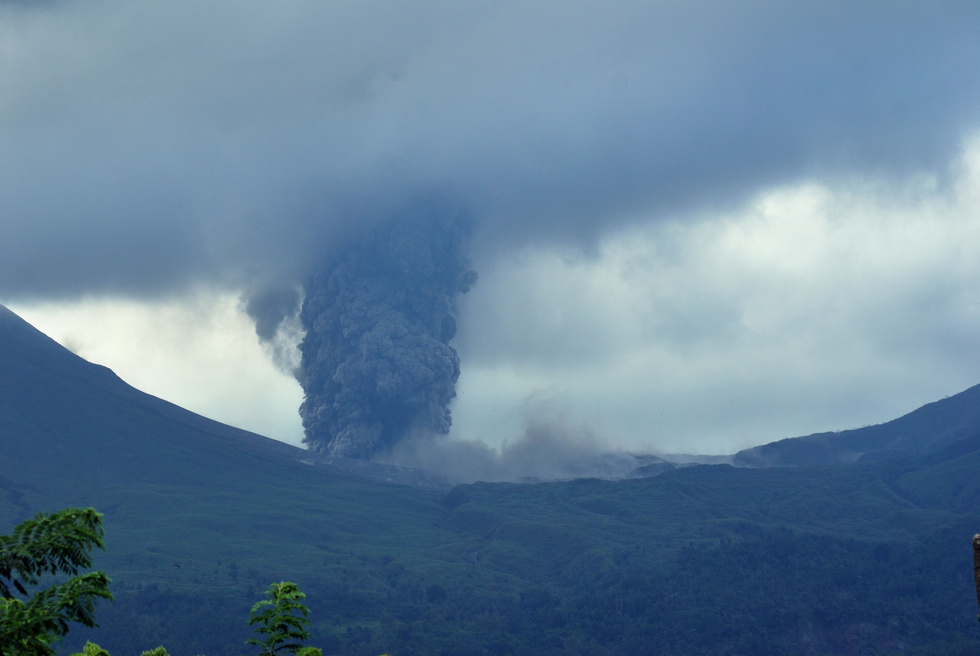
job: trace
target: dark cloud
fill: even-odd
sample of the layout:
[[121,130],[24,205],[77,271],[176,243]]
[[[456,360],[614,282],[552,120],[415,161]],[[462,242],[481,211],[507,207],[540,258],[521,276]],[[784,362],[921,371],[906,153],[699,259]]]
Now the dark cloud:
[[250,290],[246,292],[245,313],[255,321],[256,332],[260,339],[267,341],[274,339],[283,322],[297,312],[301,298],[301,289],[293,286],[273,286]]
[[484,5],[426,2],[401,9],[372,3],[296,3],[280,6],[179,2],[153,7],[108,3],[67,3],[55,11],[29,12],[1,7],[4,60],[0,114],[0,203],[6,236],[0,249],[0,292],[7,298],[103,291],[162,293],[203,280],[243,286],[258,278],[302,282],[329,248],[342,242],[352,225],[391,217],[423,187],[457,197],[477,222],[476,247],[560,240],[584,245],[635,211],[680,211],[693,205],[730,203],[765,185],[815,174],[940,170],[978,119],[980,81],[968,73],[980,57],[980,8],[973,2],[909,3],[660,3]]

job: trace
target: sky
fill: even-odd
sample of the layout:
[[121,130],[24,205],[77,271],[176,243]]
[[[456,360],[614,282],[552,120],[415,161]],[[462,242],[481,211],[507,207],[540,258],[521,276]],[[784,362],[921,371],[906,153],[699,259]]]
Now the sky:
[[361,226],[382,221],[420,197],[439,197],[472,220],[470,255],[480,280],[457,306],[456,348],[461,362],[450,439],[499,447],[516,443],[542,420],[566,435],[618,451],[719,454],[790,436],[876,424],[980,382],[980,4],[973,2],[487,2],[423,1],[403,4],[372,2],[8,2],[0,2],[0,302],[88,360],[107,365],[134,386],[226,423],[299,444],[302,391],[290,373],[300,332],[288,321],[273,341],[258,339],[248,301],[296,291],[321,261],[343,247]]

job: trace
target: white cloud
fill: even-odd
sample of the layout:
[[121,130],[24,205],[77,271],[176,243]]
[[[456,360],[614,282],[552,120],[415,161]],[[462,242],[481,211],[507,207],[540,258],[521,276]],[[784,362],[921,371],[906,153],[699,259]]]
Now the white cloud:
[[108,298],[26,305],[12,304],[10,308],[52,338],[87,360],[108,366],[124,380],[139,389],[216,420],[297,445],[303,437],[297,409],[303,395],[296,380],[276,368],[269,353],[260,345],[251,322],[241,309],[237,295],[201,290],[185,297],[155,302],[145,302]]
[[883,421],[980,381],[980,204],[980,142],[974,140],[963,156],[957,179],[945,187],[921,176],[902,183],[852,180],[832,186],[815,182],[767,190],[736,212],[645,224],[605,239],[596,257],[572,257],[554,250],[528,250],[495,262],[466,300],[459,342],[464,365],[455,413],[460,433],[488,435],[501,441],[515,430],[515,413],[502,410],[543,389],[564,399],[581,422],[588,424],[612,444],[627,448],[718,452],[789,436]]

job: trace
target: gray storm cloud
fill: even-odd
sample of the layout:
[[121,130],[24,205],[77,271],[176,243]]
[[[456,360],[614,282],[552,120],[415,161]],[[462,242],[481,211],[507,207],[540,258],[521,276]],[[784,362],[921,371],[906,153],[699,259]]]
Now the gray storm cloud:
[[451,346],[455,298],[470,283],[461,228],[442,210],[420,211],[420,190],[450,199],[471,218],[474,262],[529,244],[589,247],[633,221],[736,206],[767,186],[818,177],[941,175],[980,121],[980,4],[973,2],[766,2],[462,3],[434,0],[401,5],[370,2],[207,2],[128,3],[109,0],[95,3],[0,3],[0,299],[72,299],[96,293],[158,299],[204,285],[243,290],[244,306],[262,339],[274,342],[306,294],[301,316],[306,333],[299,375],[307,396],[302,411],[310,445],[344,455],[369,455],[413,431],[444,432],[460,362]]
[[454,311],[457,295],[467,292],[476,279],[466,256],[466,224],[431,208],[420,208],[421,216],[397,217],[363,237],[330,261],[308,282],[301,315],[306,334],[301,345],[302,363],[297,375],[306,395],[300,410],[306,435],[304,440],[312,449],[343,457],[366,458],[390,447],[410,434],[447,434],[451,424],[449,407],[460,372],[459,356],[449,343],[456,331]]
[[6,299],[112,293],[140,296],[172,294],[200,282],[257,290],[301,285],[345,241],[353,226],[401,213],[400,203],[430,189],[458,199],[475,221],[473,247],[481,256],[528,244],[588,246],[630,221],[740,203],[763,187],[818,176],[941,174],[980,119],[980,80],[970,73],[980,58],[980,5],[974,2],[897,3],[667,2],[465,4],[436,0],[401,6],[369,2],[263,4],[189,1],[137,5],[109,0],[101,3],[0,4],[0,207],[0,294]]

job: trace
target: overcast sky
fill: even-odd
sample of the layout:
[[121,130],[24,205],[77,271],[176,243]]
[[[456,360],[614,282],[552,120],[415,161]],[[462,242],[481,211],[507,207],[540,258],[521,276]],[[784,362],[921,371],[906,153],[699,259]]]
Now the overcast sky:
[[614,449],[724,453],[778,438],[877,423],[980,382],[980,2],[412,2],[0,2],[0,301],[85,358],[108,365],[135,386],[222,421],[298,444],[301,391],[243,313],[243,298],[296,285],[359,224],[382,220],[422,193],[447,199],[473,220],[472,258],[480,280],[459,306],[457,347],[462,362],[452,437],[498,445],[518,439],[529,419],[544,417],[574,433],[586,431]]

